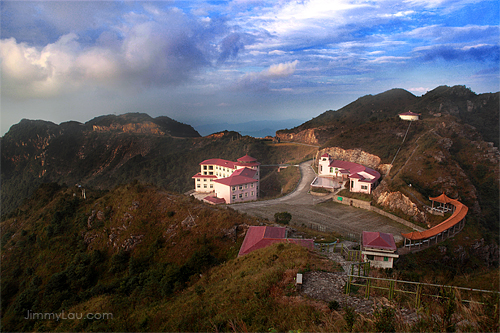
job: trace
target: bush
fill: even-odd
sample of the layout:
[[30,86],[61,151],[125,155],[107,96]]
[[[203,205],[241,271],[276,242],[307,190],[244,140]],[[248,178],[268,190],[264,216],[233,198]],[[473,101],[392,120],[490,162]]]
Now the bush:
[[374,314],[375,322],[374,320],[375,327],[377,332],[396,332],[395,321],[395,310],[392,308],[384,306],[375,310]]
[[275,213],[274,218],[276,223],[278,223],[288,225],[291,219],[292,219],[292,215],[288,212],[277,212],[279,213]]
[[330,310],[338,310],[340,307],[340,303],[339,305],[338,301],[334,300],[328,303],[328,306]]

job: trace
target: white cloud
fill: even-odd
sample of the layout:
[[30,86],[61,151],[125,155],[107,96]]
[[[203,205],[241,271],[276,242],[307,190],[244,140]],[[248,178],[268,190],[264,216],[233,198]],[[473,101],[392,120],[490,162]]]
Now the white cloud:
[[242,77],[237,85],[237,89],[268,90],[269,82],[272,80],[285,78],[295,73],[296,67],[299,62],[300,61],[296,60],[292,62],[283,63],[272,65],[267,69],[260,72],[253,72],[246,74]]

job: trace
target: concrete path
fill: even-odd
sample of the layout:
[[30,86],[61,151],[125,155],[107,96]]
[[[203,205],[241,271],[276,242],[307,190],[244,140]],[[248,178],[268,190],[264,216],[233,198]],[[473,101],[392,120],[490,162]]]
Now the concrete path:
[[244,212],[262,219],[266,218],[273,222],[275,213],[286,211],[292,214],[291,225],[303,226],[322,231],[339,233],[343,235],[352,234],[360,235],[364,231],[377,231],[394,234],[396,242],[402,240],[401,232],[409,232],[413,230],[390,219],[372,212],[332,202],[319,203],[329,198],[312,196],[309,192],[310,184],[316,176],[314,171],[311,166],[312,161],[300,163],[301,179],[296,189],[291,193],[283,197],[271,200],[250,202],[230,205],[230,207],[239,211]]

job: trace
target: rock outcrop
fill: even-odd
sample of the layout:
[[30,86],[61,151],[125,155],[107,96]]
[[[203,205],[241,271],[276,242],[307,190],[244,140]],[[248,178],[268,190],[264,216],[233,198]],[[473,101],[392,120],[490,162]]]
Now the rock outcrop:
[[377,156],[366,152],[360,149],[350,149],[346,150],[338,147],[329,147],[318,151],[315,159],[319,159],[324,153],[327,153],[334,159],[342,160],[360,164],[379,171],[383,175],[388,174],[392,166],[389,164],[381,164],[381,159]]
[[405,195],[398,191],[394,192],[390,191],[386,181],[384,179],[379,185],[373,192],[373,197],[376,203],[393,211],[400,211],[406,215],[411,216],[416,222],[427,223],[426,213],[421,210],[416,204]]

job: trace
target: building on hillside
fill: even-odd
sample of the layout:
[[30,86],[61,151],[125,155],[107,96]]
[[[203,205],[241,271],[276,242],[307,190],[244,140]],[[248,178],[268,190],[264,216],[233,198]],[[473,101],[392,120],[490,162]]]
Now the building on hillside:
[[399,114],[400,119],[410,121],[416,121],[420,119],[420,114],[414,113],[410,111],[406,112]]
[[230,203],[235,203],[256,200],[258,197],[260,181],[260,163],[254,158],[248,155],[245,155],[237,160],[237,162],[229,161],[221,159],[209,159],[200,163],[201,171],[192,177],[195,181],[195,191],[201,193],[214,193],[214,196],[208,196],[203,200],[211,204]]
[[[324,153],[321,157],[318,163],[318,177],[313,181],[312,186],[325,187],[340,188],[342,183],[349,180],[349,187],[351,192],[358,192],[370,194],[378,183],[380,178],[380,173],[374,170],[359,164],[351,162],[332,159],[328,153]],[[329,181],[329,185],[321,178],[327,178]]]
[[314,249],[314,243],[313,239],[305,239],[287,238],[287,231],[285,227],[256,226],[250,226],[240,249],[238,256],[242,256],[251,252],[271,245],[275,243],[292,243],[300,245],[312,250]]
[[363,231],[362,238],[362,257],[364,262],[370,262],[370,267],[385,268],[392,268],[394,260],[399,257],[393,235],[388,233],[374,232],[369,232]]

